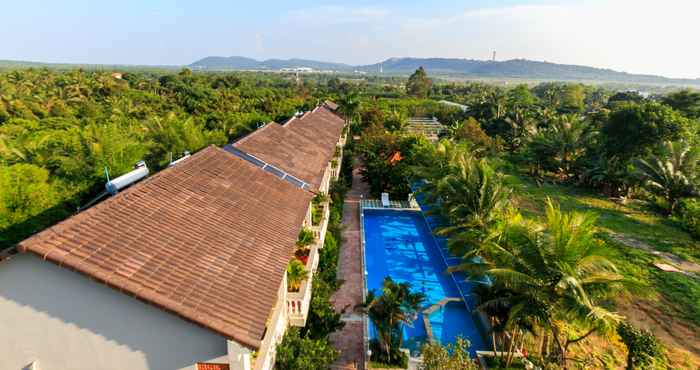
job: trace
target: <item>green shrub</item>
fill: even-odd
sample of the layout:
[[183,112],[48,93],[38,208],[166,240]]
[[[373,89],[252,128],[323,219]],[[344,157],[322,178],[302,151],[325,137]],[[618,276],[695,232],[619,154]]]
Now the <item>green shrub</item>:
[[322,219],[323,211],[322,207],[314,203],[311,208],[311,215],[312,223],[315,227],[316,226],[320,225]]
[[628,323],[623,323],[618,326],[617,331],[628,349],[627,365],[626,370],[643,369],[665,369],[665,356],[661,345],[652,332],[637,328]]
[[333,233],[328,232],[324,241],[324,247],[320,251],[320,255],[319,266],[317,274],[320,279],[334,288],[334,290],[338,288],[339,284],[337,280],[337,268],[339,252],[339,245]]
[[304,226],[300,232],[298,236],[298,239],[296,245],[301,248],[309,246],[313,244],[316,240],[312,231]]
[[327,369],[332,362],[338,357],[339,353],[330,343],[327,339],[314,339],[302,336],[298,328],[293,327],[288,329],[282,341],[276,348],[276,359],[275,368],[281,370],[317,370]]
[[306,325],[301,331],[302,336],[313,339],[327,339],[330,334],[343,328],[345,324],[341,319],[341,314],[336,312],[333,305],[329,300],[337,288],[333,285],[325,281],[317,275],[314,279],[312,287],[312,296]]
[[696,238],[700,238],[700,200],[688,198],[680,201],[678,206],[677,213],[679,219],[684,229],[690,233]]
[[479,368],[477,364],[469,357],[469,352],[470,342],[462,337],[458,337],[456,343],[445,346],[435,343],[428,343],[423,346],[421,350],[421,354],[423,358],[422,370],[451,370],[455,369],[464,370],[475,370]]

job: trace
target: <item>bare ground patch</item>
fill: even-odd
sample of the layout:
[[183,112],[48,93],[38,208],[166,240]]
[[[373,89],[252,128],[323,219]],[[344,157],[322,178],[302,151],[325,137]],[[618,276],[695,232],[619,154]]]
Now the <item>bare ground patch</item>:
[[634,325],[649,330],[655,334],[668,350],[668,356],[673,368],[694,369],[700,369],[700,331],[693,325],[680,320],[674,313],[675,309],[671,305],[644,299],[635,298],[632,302],[618,302],[617,309],[623,315]]

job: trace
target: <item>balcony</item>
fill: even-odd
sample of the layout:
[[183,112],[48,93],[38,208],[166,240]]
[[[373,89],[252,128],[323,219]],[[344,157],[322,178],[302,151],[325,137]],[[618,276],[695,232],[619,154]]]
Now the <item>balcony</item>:
[[328,201],[322,203],[322,210],[323,208],[322,215],[320,221],[318,225],[312,225],[309,229],[313,232],[314,236],[318,242],[319,248],[323,248],[325,238],[325,234],[326,234],[329,221],[330,213],[330,206]]
[[[286,292],[286,304],[288,317],[290,325],[302,327],[306,324],[311,297],[313,275],[316,271],[319,261],[319,249],[322,244],[317,237],[317,242],[311,246],[309,256],[305,266],[309,276],[302,282],[298,292]],[[325,229],[322,235],[325,238]]]
[[[309,257],[305,265],[309,275],[300,285],[299,291],[295,292],[286,292],[286,296],[285,300],[288,319],[290,325],[302,327],[306,324],[311,298],[313,275],[318,267],[320,258],[319,251],[323,247],[330,217],[330,204],[328,200],[321,202],[322,210],[322,216],[318,222],[314,225],[311,208],[305,222],[306,227],[311,230],[316,241],[310,248]],[[331,180],[336,180],[340,175],[340,169],[342,165],[343,149],[346,137],[344,134],[340,141],[334,157],[337,165],[328,164],[328,169],[324,175],[320,189],[321,192],[327,192]],[[315,206],[313,203],[311,207]]]

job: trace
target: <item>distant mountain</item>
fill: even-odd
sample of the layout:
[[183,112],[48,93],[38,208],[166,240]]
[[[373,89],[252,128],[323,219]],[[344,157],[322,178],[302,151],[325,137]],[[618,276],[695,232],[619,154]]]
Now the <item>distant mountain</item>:
[[603,81],[629,83],[700,85],[700,79],[676,79],[653,75],[633,74],[606,69],[575,65],[569,65],[519,59],[503,61],[491,61],[449,58],[391,58],[379,63],[359,66],[300,59],[271,59],[263,61],[242,57],[207,57],[190,65],[190,68],[208,70],[278,70],[284,68],[307,67],[319,70],[331,70],[343,72],[361,71],[370,74],[379,74],[381,69],[383,74],[396,75],[408,75],[422,65],[431,75],[447,75],[480,78],[510,78],[540,80],[570,80]]
[[194,69],[213,70],[278,70],[284,68],[293,68],[306,67],[318,70],[323,70],[346,71],[352,70],[353,67],[345,64],[301,59],[271,59],[260,61],[250,58],[237,56],[227,57],[212,56],[201,59],[187,66]]
[[[209,56],[186,66],[195,70],[215,71],[236,70],[266,70],[275,71],[285,68],[307,67],[315,70],[334,71],[345,73],[360,72],[375,75],[391,75],[408,75],[422,65],[430,75],[475,78],[541,80],[578,81],[598,81],[634,84],[688,85],[700,87],[700,78],[692,79],[681,79],[652,75],[626,73],[607,69],[576,65],[570,65],[519,59],[503,61],[491,61],[449,58],[391,58],[379,63],[356,66],[346,64],[302,59],[269,59],[261,61],[251,58],[237,56],[229,57]],[[153,66],[45,63],[22,61],[0,60],[0,70],[20,68],[55,68],[64,69],[79,68],[103,70],[108,69],[131,70],[172,70],[182,68],[182,66]]]
[[518,59],[503,61],[490,61],[466,59],[434,58],[390,58],[382,63],[355,67],[359,70],[371,73],[375,73],[382,69],[384,73],[393,73],[402,74],[411,73],[422,65],[429,73],[438,74],[447,74],[489,78],[517,78],[543,80],[584,80],[607,81],[631,83],[688,84],[700,85],[700,79],[676,79],[653,75],[633,74],[606,69],[575,65],[570,65]]

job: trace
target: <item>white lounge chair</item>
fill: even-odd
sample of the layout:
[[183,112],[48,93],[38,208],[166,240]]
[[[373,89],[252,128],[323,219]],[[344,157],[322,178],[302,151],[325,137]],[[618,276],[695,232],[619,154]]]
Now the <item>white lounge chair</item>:
[[389,193],[381,193],[381,198],[382,206],[385,207],[390,207]]

